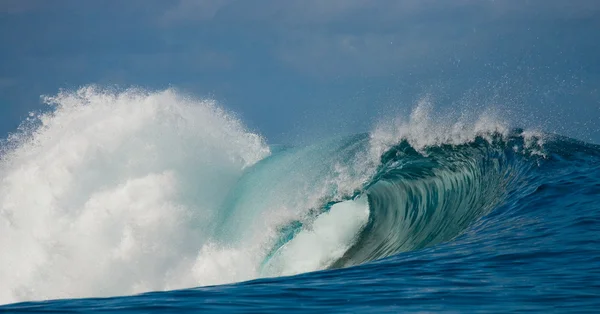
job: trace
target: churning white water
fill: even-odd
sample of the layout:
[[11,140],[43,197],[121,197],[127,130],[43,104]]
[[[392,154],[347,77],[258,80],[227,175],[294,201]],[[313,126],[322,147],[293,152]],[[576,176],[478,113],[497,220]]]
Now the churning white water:
[[206,262],[202,249],[214,228],[210,223],[229,187],[236,181],[243,170],[269,154],[269,149],[261,137],[246,130],[238,120],[211,101],[187,98],[172,90],[153,92],[134,90],[115,92],[86,87],[74,92],[64,92],[45,100],[55,108],[52,112],[35,116],[4,143],[0,163],[0,304],[24,300],[88,296],[106,296],[200,285],[211,270],[202,267]]
[[[508,132],[509,126],[486,114],[473,119],[445,121],[431,118],[431,107],[425,99],[413,111],[408,120],[396,119],[382,124],[354,144],[334,139],[268,158],[270,150],[262,137],[247,130],[240,121],[210,100],[200,100],[184,96],[171,89],[157,92],[139,90],[109,91],[93,87],[86,87],[74,92],[62,92],[45,100],[53,108],[50,112],[31,116],[16,133],[0,144],[0,303],[57,298],[112,296],[240,281],[265,276],[288,275],[325,268],[343,255],[369,220],[369,205],[365,196],[350,200],[346,199],[370,180],[384,152],[404,138],[417,150],[431,145],[464,143],[486,134]],[[281,228],[295,221],[304,222],[298,233],[277,249]],[[330,201],[336,201],[329,211],[308,219],[304,215]]]

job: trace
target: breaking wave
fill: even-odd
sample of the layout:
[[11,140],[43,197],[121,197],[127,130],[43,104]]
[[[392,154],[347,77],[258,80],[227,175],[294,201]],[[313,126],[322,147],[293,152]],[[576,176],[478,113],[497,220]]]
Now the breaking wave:
[[3,143],[0,162],[0,275],[0,303],[70,297],[111,296],[233,282],[263,277],[292,275],[311,271],[352,266],[449,241],[508,200],[511,194],[533,176],[530,170],[554,156],[553,143],[584,145],[568,139],[512,128],[509,123],[485,112],[472,119],[462,118],[449,122],[435,118],[426,99],[416,106],[409,118],[383,122],[370,132],[327,139],[304,147],[268,146],[262,137],[246,129],[235,116],[218,107],[213,101],[192,99],[172,90],[149,92],[140,90],[110,91],[90,87],[45,98],[53,110],[33,115]]

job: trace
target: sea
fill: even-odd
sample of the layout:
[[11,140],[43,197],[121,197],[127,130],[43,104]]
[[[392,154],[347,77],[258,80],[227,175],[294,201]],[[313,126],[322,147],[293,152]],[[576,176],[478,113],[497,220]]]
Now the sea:
[[338,312],[468,313],[489,312],[597,312],[600,307],[600,146],[523,125],[515,125],[494,109],[440,115],[427,97],[415,104],[410,115],[383,119],[364,133],[335,135],[303,145],[273,144],[256,132],[248,129],[236,114],[225,109],[213,100],[191,97],[175,90],[111,89],[89,86],[44,98],[52,109],[31,114],[0,146],[0,312],[245,312],[249,313]]

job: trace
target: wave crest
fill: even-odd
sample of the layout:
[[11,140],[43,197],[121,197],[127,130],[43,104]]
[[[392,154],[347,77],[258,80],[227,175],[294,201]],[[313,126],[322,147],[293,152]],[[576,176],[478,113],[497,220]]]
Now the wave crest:
[[202,244],[210,238],[211,222],[228,190],[240,176],[243,170],[269,154],[269,149],[260,136],[247,131],[239,121],[210,101],[187,98],[172,90],[149,92],[140,90],[110,91],[86,87],[73,92],[63,92],[45,100],[54,108],[50,112],[34,115],[5,143],[0,165],[0,246],[4,250],[0,262],[0,302],[84,296],[106,296],[197,285],[198,279],[190,275]]
[[69,297],[106,296],[240,281],[265,276],[290,275],[319,269],[350,266],[450,240],[476,220],[496,207],[523,172],[535,165],[529,159],[544,158],[543,134],[514,130],[488,112],[471,119],[437,118],[426,99],[419,104],[407,120],[396,119],[379,125],[373,132],[329,139],[304,147],[282,147],[272,154],[262,137],[245,129],[241,122],[211,101],[190,99],[172,90],[149,92],[140,90],[110,91],[90,87],[45,98],[54,110],[30,117],[20,131],[3,143],[0,164],[0,244],[8,253],[0,257],[0,302]]

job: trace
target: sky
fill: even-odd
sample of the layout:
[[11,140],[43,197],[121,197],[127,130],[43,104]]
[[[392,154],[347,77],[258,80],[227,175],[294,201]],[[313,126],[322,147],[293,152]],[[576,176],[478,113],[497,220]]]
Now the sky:
[[193,0],[161,1],[157,0],[99,1],[58,0],[1,0],[0,8],[0,136],[12,132],[30,111],[43,108],[40,96],[56,94],[60,89],[73,89],[90,84],[124,88],[133,86],[151,89],[175,88],[198,97],[213,98],[240,116],[246,125],[266,136],[271,143],[303,141],[333,134],[368,131],[376,121],[388,116],[406,114],[419,99],[428,95],[439,108],[457,108],[473,106],[498,106],[520,118],[522,123],[600,144],[600,0],[404,0],[400,1],[336,0]]

